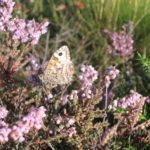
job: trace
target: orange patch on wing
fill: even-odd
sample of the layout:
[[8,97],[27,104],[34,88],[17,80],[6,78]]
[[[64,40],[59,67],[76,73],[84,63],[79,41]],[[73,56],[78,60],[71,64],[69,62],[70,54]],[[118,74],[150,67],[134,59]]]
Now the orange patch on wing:
[[51,67],[55,66],[59,61],[59,59],[55,57],[51,60],[50,61],[50,62],[47,67],[46,70],[49,69],[47,70],[51,69]]

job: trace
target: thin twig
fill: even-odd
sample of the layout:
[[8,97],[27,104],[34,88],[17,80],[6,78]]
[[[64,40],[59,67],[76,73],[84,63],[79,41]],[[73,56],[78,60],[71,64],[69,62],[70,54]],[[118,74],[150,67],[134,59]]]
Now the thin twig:
[[38,141],[33,142],[32,144],[40,144],[47,143],[54,140],[65,136],[64,134],[60,134],[62,135],[58,135],[54,137],[49,137],[49,138],[44,140]]

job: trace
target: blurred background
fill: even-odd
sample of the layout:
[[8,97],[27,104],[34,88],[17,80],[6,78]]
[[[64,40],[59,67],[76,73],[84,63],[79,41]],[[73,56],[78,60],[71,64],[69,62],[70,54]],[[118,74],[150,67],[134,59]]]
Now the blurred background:
[[36,56],[42,60],[43,58],[48,60],[53,52],[59,47],[65,44],[69,46],[72,58],[77,68],[81,63],[90,64],[100,71],[105,67],[109,65],[118,63],[123,60],[115,56],[110,55],[107,50],[109,44],[108,35],[103,31],[107,31],[111,32],[115,31],[117,32],[121,30],[123,25],[132,22],[132,36],[134,43],[133,47],[134,53],[134,58],[137,54],[137,51],[141,53],[145,53],[149,58],[150,54],[150,41],[149,43],[150,35],[150,0],[79,0],[81,1],[75,0],[27,0],[23,1],[19,0],[16,0],[16,9],[15,13],[20,17],[28,19],[33,19],[33,18],[37,21],[41,21],[44,19],[48,19],[50,22],[49,30],[47,34],[43,36],[40,42],[37,46],[33,48]]

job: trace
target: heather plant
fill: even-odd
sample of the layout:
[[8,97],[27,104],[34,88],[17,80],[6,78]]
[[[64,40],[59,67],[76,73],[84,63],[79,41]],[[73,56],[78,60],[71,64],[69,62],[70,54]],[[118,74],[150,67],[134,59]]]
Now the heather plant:
[[[90,50],[94,49],[92,54],[99,59],[101,52],[96,55],[96,45],[102,45],[95,42],[100,41],[99,37],[104,38],[101,33],[97,38],[96,34],[97,30],[92,27],[90,37],[94,37],[93,40],[81,35],[87,31],[81,28],[76,26],[72,28],[69,26],[74,22],[74,18],[67,24],[61,21],[62,27],[58,32],[61,32],[55,38],[50,36],[52,29],[48,28],[49,23],[47,19],[41,23],[34,20],[23,19],[20,14],[16,16],[18,10],[14,10],[15,3],[11,0],[0,0],[0,9],[1,15],[0,24],[1,36],[0,57],[0,149],[29,149],[33,150],[40,149],[40,150],[47,149],[81,149],[125,149],[138,148],[145,149],[150,147],[149,143],[150,139],[149,128],[150,124],[149,105],[150,99],[148,86],[143,86],[144,82],[144,75],[149,75],[149,59],[145,56],[139,55],[137,61],[136,50],[134,47],[134,34],[135,22],[123,25],[118,31],[107,29],[108,37],[105,42],[105,47],[106,55],[110,56],[114,59],[118,57],[122,61],[115,62],[115,65],[106,63],[104,71],[97,64],[94,66],[88,56],[91,54]],[[58,86],[52,89],[45,88],[38,76],[43,73],[48,61],[47,56],[52,49],[55,49],[65,41],[71,47],[77,48],[77,53],[75,56],[80,54],[84,55],[85,62],[81,57],[79,62],[75,61],[75,72],[74,79],[71,85],[62,86]],[[96,2],[86,1],[66,1],[65,5],[58,2],[56,10],[54,5],[52,11],[57,12],[50,22],[58,28],[60,19],[68,17],[67,8],[74,8],[78,14],[75,19],[81,19],[85,12],[94,11],[94,17],[98,20],[102,20],[104,11],[103,0],[98,6]],[[40,1],[28,1],[26,6],[36,6],[37,9],[39,4],[49,4],[49,1]],[[43,51],[43,45],[37,46],[40,42],[40,37],[47,32],[46,41],[46,45]],[[80,37],[82,44],[78,43],[70,34]],[[96,14],[99,9],[96,10],[92,8],[99,8],[99,5],[102,11],[100,15]],[[54,18],[57,18],[58,24],[54,24]],[[66,15],[61,15],[61,11],[66,11]],[[86,28],[90,29],[90,24],[86,24]],[[46,8],[41,6],[39,12]],[[137,25],[136,15],[133,18]],[[138,68],[141,65],[142,75]],[[86,49],[88,54],[81,50]],[[74,52],[71,51],[71,56],[74,56]],[[111,49],[107,55],[109,46]],[[22,2],[20,7],[25,6]],[[34,8],[32,13],[37,12]],[[103,54],[104,59],[108,59]],[[118,6],[117,3],[112,3]],[[75,44],[71,45],[72,41]]]

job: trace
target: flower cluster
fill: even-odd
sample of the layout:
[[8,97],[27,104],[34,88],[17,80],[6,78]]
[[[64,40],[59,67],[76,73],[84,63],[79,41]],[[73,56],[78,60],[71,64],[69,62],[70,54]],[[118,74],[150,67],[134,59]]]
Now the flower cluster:
[[42,73],[41,66],[41,65],[37,59],[35,57],[31,56],[29,59],[30,65],[26,67],[26,71],[28,78],[29,82],[30,81],[35,85],[41,85],[41,82],[38,76],[38,75]]
[[47,95],[48,96],[44,98],[46,99],[44,99],[46,103],[50,103],[53,102],[53,95],[51,93]]
[[8,110],[4,107],[0,107],[0,119],[2,119],[6,118],[7,114],[8,114]]
[[93,83],[98,77],[98,73],[91,65],[87,66],[89,65],[82,65],[81,68],[82,73],[79,76],[79,78],[81,82],[81,86],[79,90],[72,90],[71,94],[69,96],[68,94],[66,95],[61,96],[61,104],[63,105],[67,104],[69,100],[72,100],[85,98],[89,99],[93,97],[92,96],[94,93]]
[[38,129],[42,128],[42,123],[43,123],[42,119],[46,116],[45,112],[46,110],[42,105],[41,107],[37,109],[35,108],[32,109],[29,114],[25,116],[19,121],[15,123],[12,127],[8,127],[8,125],[3,122],[0,122],[0,143],[3,143],[8,142],[9,139],[11,139],[15,141],[23,142],[24,140],[24,135],[28,133],[29,133],[30,129],[33,128],[36,130],[40,130]]
[[[58,127],[57,132],[62,132],[67,133],[69,137],[72,137],[75,133],[76,135],[76,131],[75,127],[72,127],[72,126],[75,122],[76,121],[72,118],[66,117],[58,116],[54,118],[54,121]],[[51,131],[50,129],[51,133],[53,133],[52,129]]]
[[146,102],[149,103],[150,103],[150,97],[148,97],[150,96],[146,97]]
[[10,18],[12,18],[12,12],[15,4],[16,3],[11,0],[0,0],[0,29],[1,31],[5,31],[8,23],[9,23]]
[[131,90],[129,96],[124,97],[118,101],[116,100],[114,101],[112,105],[109,105],[109,109],[116,110],[116,107],[119,107],[124,109],[129,108],[134,109],[141,100],[141,97],[144,97],[142,95],[138,93],[133,90]]
[[27,20],[16,18],[12,18],[12,14],[13,8],[15,4],[16,3],[11,0],[0,0],[0,7],[1,5],[0,12],[0,30],[3,31],[10,32],[12,35],[12,39],[15,40],[19,41],[23,43],[28,42],[34,45],[38,43],[41,35],[46,33],[47,31],[47,27],[49,24],[48,20],[42,23],[38,23],[34,21],[36,20]]
[[85,97],[89,99],[91,98],[93,91],[93,86],[92,86],[94,81],[97,79],[98,79],[98,73],[94,68],[94,67],[90,65],[88,66],[89,65],[85,66],[87,65],[82,65],[81,68],[82,73],[81,74],[79,77],[79,78],[81,82],[81,89],[80,93],[81,97]]
[[106,70],[105,75],[105,79],[104,80],[106,87],[109,87],[110,83],[111,85],[111,80],[114,80],[118,75],[120,71],[119,70],[114,67],[116,66],[109,66]]
[[26,42],[30,42],[33,45],[37,44],[41,35],[46,33],[47,31],[47,27],[49,24],[49,22],[47,21],[44,22],[40,24],[40,23],[35,22],[35,20],[27,20],[27,21],[23,19],[15,18],[11,20],[8,25],[8,31],[10,31],[13,35],[12,39],[13,38],[15,40],[19,40],[24,43]]
[[108,32],[109,37],[110,40],[112,44],[108,46],[108,52],[113,55],[116,56],[118,56],[126,58],[131,58],[133,55],[133,44],[134,42],[132,38],[132,33],[127,31],[127,29],[132,30],[129,28],[132,28],[132,24],[130,23],[128,24],[126,24],[122,26],[122,30],[118,32],[109,32],[106,30],[107,34]]
[[68,94],[61,96],[61,104],[63,105],[67,104],[69,100],[74,100],[79,98],[79,96],[80,90],[72,90],[71,94],[69,96]]

